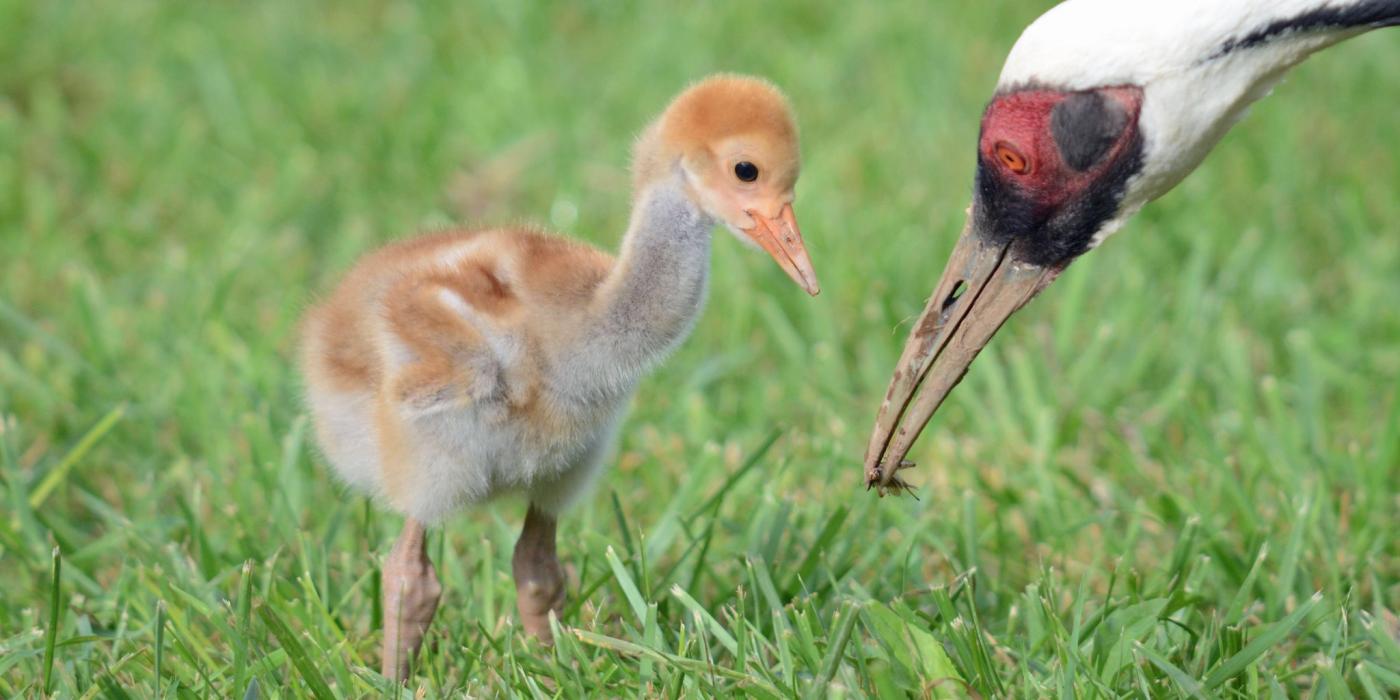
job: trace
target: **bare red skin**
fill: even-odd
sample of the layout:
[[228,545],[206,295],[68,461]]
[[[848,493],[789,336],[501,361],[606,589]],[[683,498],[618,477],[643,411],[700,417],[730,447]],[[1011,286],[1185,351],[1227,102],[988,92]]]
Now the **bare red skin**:
[[[1040,90],[1026,90],[1006,94],[995,99],[984,114],[979,149],[985,162],[996,169],[1006,181],[1018,183],[1038,206],[1054,209],[1086,189],[1130,147],[1132,139],[1123,137],[1097,165],[1083,172],[1074,170],[1065,163],[1055,142],[1051,127],[1052,112],[1070,93]],[[1100,93],[1116,101],[1127,110],[1129,128],[1135,130],[1142,103],[1142,89],[1135,87],[1103,88]],[[998,145],[1007,148],[1024,160],[1028,168],[1018,173],[998,154]]]

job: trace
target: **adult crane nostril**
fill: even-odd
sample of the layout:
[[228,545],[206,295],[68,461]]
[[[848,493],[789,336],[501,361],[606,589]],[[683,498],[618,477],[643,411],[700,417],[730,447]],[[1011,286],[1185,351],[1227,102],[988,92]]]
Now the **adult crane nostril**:
[[944,301],[942,305],[942,311],[946,312],[957,302],[966,290],[967,286],[966,282],[959,280],[952,291]]

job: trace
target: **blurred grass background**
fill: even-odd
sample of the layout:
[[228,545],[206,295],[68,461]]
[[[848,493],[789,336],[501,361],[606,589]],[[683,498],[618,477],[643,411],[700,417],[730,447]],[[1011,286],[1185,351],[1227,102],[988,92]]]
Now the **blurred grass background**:
[[687,82],[721,69],[766,75],[790,93],[803,129],[804,168],[796,204],[825,292],[809,301],[767,261],[718,236],[710,307],[691,341],[640,390],[610,477],[562,527],[561,554],[571,571],[570,636],[544,651],[516,634],[508,559],[524,506],[511,500],[461,516],[432,541],[447,591],[416,683],[430,695],[625,696],[1160,696],[1395,697],[1400,691],[1400,497],[1400,207],[1399,46],[1395,32],[1366,36],[1314,59],[1259,107],[1197,173],[1020,314],[981,357],[915,452],[921,500],[876,500],[860,487],[863,441],[901,344],[964,220],[978,119],[1009,46],[1049,2],[715,3],[95,2],[0,0],[0,632],[0,694],[13,697],[285,697],[393,694],[376,676],[375,569],[399,524],[333,485],[310,446],[290,357],[300,311],[360,254],[394,237],[452,223],[540,222],[612,250],[627,220],[629,140]]

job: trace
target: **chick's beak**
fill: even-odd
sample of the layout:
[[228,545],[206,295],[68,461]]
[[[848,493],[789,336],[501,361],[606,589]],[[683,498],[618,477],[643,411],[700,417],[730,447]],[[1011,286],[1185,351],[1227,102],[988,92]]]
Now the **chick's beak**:
[[913,465],[905,460],[910,448],[951,390],[960,382],[974,359],[1007,319],[1052,282],[1064,266],[1043,267],[1017,260],[1011,244],[990,243],[971,222],[953,251],[940,280],[907,341],[877,417],[864,462],[867,488],[877,487],[882,496],[888,488],[897,491],[907,485],[895,475],[900,470]]
[[746,210],[754,222],[752,227],[743,229],[744,233],[769,253],[790,278],[812,296],[818,295],[820,291],[818,280],[807,251],[791,205],[786,203],[777,218],[769,218],[754,210]]

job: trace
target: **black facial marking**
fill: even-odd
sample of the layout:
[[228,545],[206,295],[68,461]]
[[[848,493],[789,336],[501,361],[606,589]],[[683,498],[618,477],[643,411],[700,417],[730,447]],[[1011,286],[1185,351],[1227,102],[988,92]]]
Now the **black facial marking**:
[[1093,238],[1107,222],[1117,215],[1129,182],[1143,167],[1143,143],[1140,134],[1134,134],[1126,149],[1108,169],[1083,191],[1057,206],[1047,206],[1036,203],[1031,194],[1001,175],[995,165],[980,156],[976,179],[974,213],[976,229],[997,245],[1012,244],[1011,253],[1016,260],[1044,267],[1063,266],[1087,251]]
[[1344,7],[1324,7],[1315,9],[1290,18],[1278,20],[1241,37],[1234,38],[1226,42],[1212,54],[1211,59],[1219,58],[1238,50],[1253,48],[1267,43],[1279,37],[1299,32],[1349,28],[1370,29],[1400,25],[1400,0],[1366,0],[1357,4]]
[[1083,172],[1098,164],[1118,140],[1127,124],[1128,116],[1125,110],[1117,103],[1097,92],[1074,93],[1054,107],[1051,117],[1052,134],[1062,158],[1067,165],[1077,171]]

